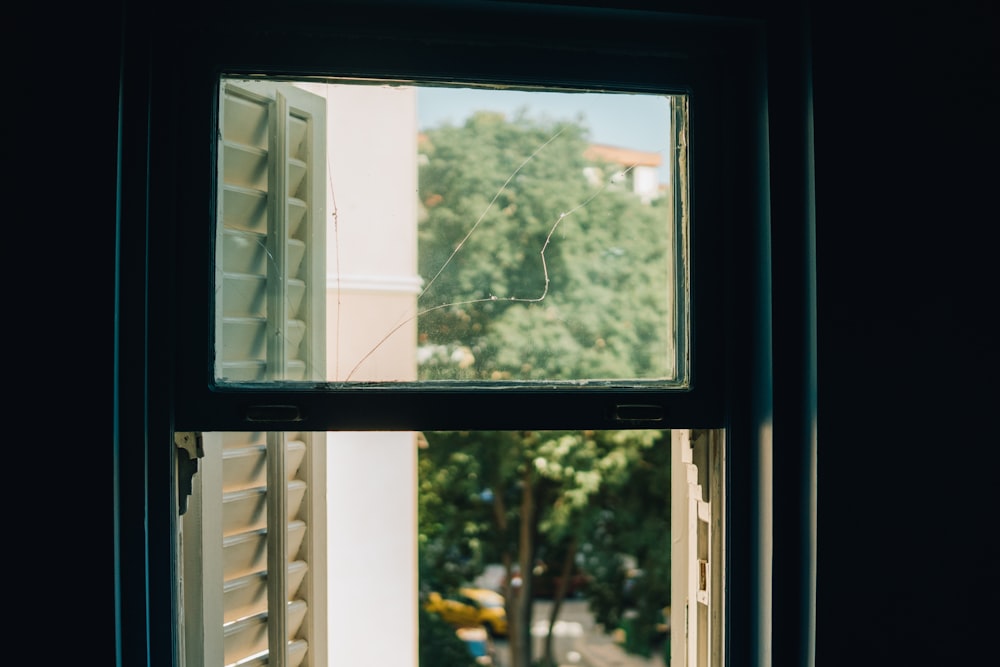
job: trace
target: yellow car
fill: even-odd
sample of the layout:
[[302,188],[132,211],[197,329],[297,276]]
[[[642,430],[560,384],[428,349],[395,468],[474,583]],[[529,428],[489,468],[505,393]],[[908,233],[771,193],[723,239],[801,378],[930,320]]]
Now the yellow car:
[[438,614],[446,621],[457,627],[469,627],[482,626],[493,636],[505,637],[508,631],[504,597],[492,590],[475,588],[460,588],[457,596],[446,598],[435,592],[429,594],[425,607],[428,612]]

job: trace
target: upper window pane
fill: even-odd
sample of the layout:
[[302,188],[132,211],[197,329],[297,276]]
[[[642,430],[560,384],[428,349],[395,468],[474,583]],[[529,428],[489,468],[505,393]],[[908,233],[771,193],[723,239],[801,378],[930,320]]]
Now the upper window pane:
[[224,78],[220,90],[216,299],[216,379],[224,383],[281,381],[499,383],[633,383],[683,387],[686,383],[687,277],[684,220],[680,207],[685,193],[683,97],[578,91],[513,90],[379,82],[282,82]]

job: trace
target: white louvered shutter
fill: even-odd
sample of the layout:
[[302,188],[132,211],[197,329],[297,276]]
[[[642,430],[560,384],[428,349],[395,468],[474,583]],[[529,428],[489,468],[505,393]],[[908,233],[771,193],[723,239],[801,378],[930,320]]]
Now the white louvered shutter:
[[290,379],[325,379],[325,233],[325,98],[288,85],[260,82],[226,83],[222,93],[219,155],[221,178],[218,203],[223,224],[219,226],[217,285],[221,285],[221,308],[217,308],[217,377],[233,382]]
[[[325,372],[325,237],[325,99],[289,85],[251,82],[226,82],[221,90],[219,152],[220,171],[217,279],[221,308],[217,308],[216,376],[234,382],[317,378]],[[182,529],[185,616],[184,653],[188,666],[268,665],[272,667],[320,667],[324,662],[312,648],[325,593],[321,589],[324,548],[316,542],[326,530],[308,531],[310,523],[321,527],[322,503],[316,490],[324,488],[323,437],[313,446],[310,433],[244,432],[203,434],[205,454],[194,480],[192,498]]]

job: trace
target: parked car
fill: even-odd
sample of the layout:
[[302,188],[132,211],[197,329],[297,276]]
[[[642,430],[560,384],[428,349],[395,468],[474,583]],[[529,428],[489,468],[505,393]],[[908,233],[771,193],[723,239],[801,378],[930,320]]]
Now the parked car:
[[497,667],[495,647],[489,634],[483,626],[478,626],[474,627],[461,627],[456,629],[456,634],[467,646],[471,655],[475,658],[477,665],[481,665],[493,667]]
[[461,588],[455,596],[445,597],[434,591],[428,595],[425,610],[439,615],[448,622],[457,627],[474,627],[481,626],[486,629],[491,636],[506,636],[508,631],[504,597],[495,591],[477,588]]

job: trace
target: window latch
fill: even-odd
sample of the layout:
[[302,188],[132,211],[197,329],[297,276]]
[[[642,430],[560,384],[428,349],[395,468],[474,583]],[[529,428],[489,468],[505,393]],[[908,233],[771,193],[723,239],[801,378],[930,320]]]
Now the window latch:
[[193,485],[193,477],[198,468],[198,458],[204,457],[203,441],[201,432],[175,432],[174,439],[177,450],[177,469],[179,514],[183,515],[187,510],[188,498],[192,493]]

